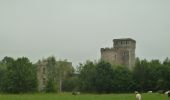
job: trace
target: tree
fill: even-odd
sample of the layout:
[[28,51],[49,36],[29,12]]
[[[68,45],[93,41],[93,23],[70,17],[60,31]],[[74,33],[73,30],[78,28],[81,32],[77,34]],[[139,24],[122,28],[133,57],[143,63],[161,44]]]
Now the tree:
[[78,91],[79,81],[78,77],[75,73],[75,75],[72,75],[63,81],[62,88],[63,91],[71,92],[74,91]]
[[170,88],[170,66],[166,65],[162,66],[164,65],[160,66],[157,70],[159,76],[158,77],[157,84],[156,85],[156,89],[159,90],[168,90],[166,89]]
[[79,74],[80,72],[79,77],[79,83],[80,81],[79,85],[80,83],[79,87],[81,91],[88,92],[92,92],[96,91],[95,85],[96,71],[96,67],[95,69],[96,66],[93,62],[89,61],[85,61],[87,62],[83,65],[84,64],[80,64],[78,70],[79,68]]
[[73,73],[74,72],[74,68],[73,68],[71,63],[70,62],[66,62],[68,61],[66,60],[62,61],[58,61],[56,62],[57,64],[57,74],[58,72],[57,76],[58,74],[59,88],[59,92],[62,92],[62,89],[64,80],[68,79]]
[[66,79],[70,79],[68,78],[73,74],[74,70],[74,68],[73,68],[71,63],[66,60],[61,61],[60,59],[60,61],[56,61],[55,57],[48,57],[47,60],[47,83],[46,88],[47,92],[62,92],[63,83]]
[[15,60],[11,57],[6,57],[8,56],[4,57],[1,63],[2,66],[6,66],[5,67],[6,70],[3,70],[4,73],[2,77],[3,81],[1,83],[2,87],[2,91],[5,92],[6,92],[10,91],[11,85],[11,81],[12,81],[9,77],[9,70],[11,70],[13,65],[14,65]]
[[36,71],[36,67],[30,62],[28,58],[22,57],[23,58],[19,58],[15,61],[9,62],[11,64],[8,64],[8,62],[4,62],[7,63],[7,72],[6,80],[5,91],[8,92],[16,93],[27,92],[31,92],[36,91],[37,87],[37,82]]
[[8,66],[9,68],[10,66],[9,65],[11,64],[11,66],[14,61],[15,60],[11,57],[7,57],[7,56],[3,58],[2,62],[3,64],[7,64]]
[[113,70],[111,66],[111,64],[101,61],[102,62],[99,62],[96,66],[96,71],[95,78],[94,82],[95,80],[95,85],[94,85],[96,89],[96,92],[103,93],[110,93],[112,90],[112,85],[113,87],[112,83],[113,77],[114,75]]
[[5,77],[6,79],[6,74],[7,68],[6,64],[5,64],[0,61],[0,91],[4,91],[4,83],[5,85],[4,81],[6,80]]
[[47,60],[47,81],[46,88],[46,92],[57,92],[58,89],[57,84],[58,86],[57,79],[58,75],[57,77],[58,73],[56,72],[58,71],[55,57],[51,56],[53,57],[48,57]]
[[127,67],[121,66],[117,66],[114,70],[114,76],[112,86],[113,84],[113,92],[128,92],[134,90],[134,88],[133,88],[135,84],[134,83],[132,79],[132,74]]
[[137,59],[136,65],[133,71],[133,74],[134,80],[136,84],[136,89],[142,91],[144,91],[146,88],[145,87],[147,80],[148,70],[147,69],[149,64],[148,64],[147,60],[140,60],[142,61],[138,60]]
[[170,59],[168,57],[163,61],[163,65],[165,65],[170,66]]

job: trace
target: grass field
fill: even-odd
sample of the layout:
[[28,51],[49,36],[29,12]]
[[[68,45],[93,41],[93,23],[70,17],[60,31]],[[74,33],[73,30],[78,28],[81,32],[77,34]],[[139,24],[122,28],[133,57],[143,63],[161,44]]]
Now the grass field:
[[[72,93],[64,93],[60,94],[22,94],[18,95],[14,94],[0,94],[0,100],[135,100],[135,94],[103,94],[99,95],[93,94],[83,94],[75,96],[70,94]],[[142,94],[142,100],[170,100],[170,98],[167,97],[167,95],[161,94]]]

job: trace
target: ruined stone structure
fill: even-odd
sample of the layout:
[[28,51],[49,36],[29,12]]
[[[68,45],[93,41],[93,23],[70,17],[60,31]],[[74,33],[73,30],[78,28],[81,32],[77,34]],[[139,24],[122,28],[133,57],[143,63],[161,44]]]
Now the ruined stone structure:
[[108,62],[111,64],[125,65],[130,69],[132,69],[133,65],[134,67],[135,61],[135,55],[136,41],[130,38],[125,38],[121,39],[114,39],[113,42],[113,47],[111,48],[101,48],[101,60]]
[[[52,65],[49,69],[48,65],[47,67],[48,63],[47,59],[43,59],[42,61],[40,60],[36,63],[37,67],[37,73],[38,87],[38,91],[42,92],[45,91],[46,91],[47,82],[49,77],[52,77],[48,74],[51,73],[55,73],[53,72],[58,73],[56,72],[58,71],[53,69],[57,69],[55,68],[54,67],[72,67],[72,63],[71,62],[63,61],[56,61],[56,66],[55,65],[53,66]],[[52,76],[56,78],[60,76],[55,75],[57,76]],[[61,64],[64,63],[64,66]],[[51,67],[52,67],[53,67],[52,69]]]
[[37,64],[37,73],[38,87],[38,91],[44,91],[46,87],[47,79],[47,61],[45,60],[41,61],[38,61]]

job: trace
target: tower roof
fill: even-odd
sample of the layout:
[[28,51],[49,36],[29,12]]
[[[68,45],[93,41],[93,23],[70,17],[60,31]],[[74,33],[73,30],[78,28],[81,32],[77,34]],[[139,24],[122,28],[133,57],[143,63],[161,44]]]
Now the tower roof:
[[113,39],[113,41],[132,41],[136,43],[137,42],[133,39],[129,38],[122,38],[118,39]]

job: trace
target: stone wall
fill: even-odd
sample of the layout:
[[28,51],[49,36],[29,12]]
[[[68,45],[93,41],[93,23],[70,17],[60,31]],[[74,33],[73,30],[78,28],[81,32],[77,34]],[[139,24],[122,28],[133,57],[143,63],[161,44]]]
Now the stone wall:
[[44,91],[45,87],[46,87],[47,79],[47,70],[46,66],[47,62],[45,61],[39,61],[37,64],[37,73],[38,87],[38,91]]
[[130,69],[132,69],[133,65],[134,67],[135,61],[135,55],[136,41],[132,39],[128,38],[123,38],[125,39],[114,39],[113,42],[113,48],[101,48],[101,60],[103,60],[112,64],[116,64],[125,65]]

